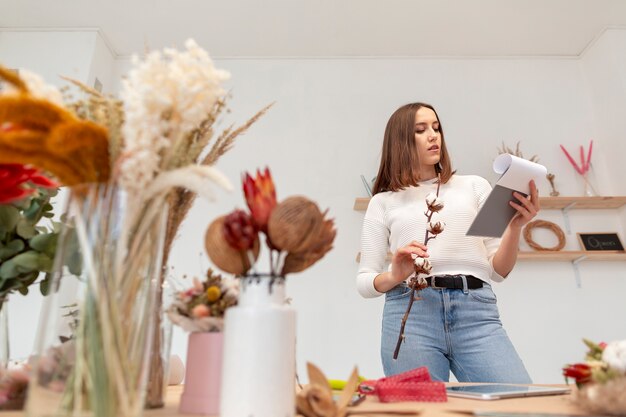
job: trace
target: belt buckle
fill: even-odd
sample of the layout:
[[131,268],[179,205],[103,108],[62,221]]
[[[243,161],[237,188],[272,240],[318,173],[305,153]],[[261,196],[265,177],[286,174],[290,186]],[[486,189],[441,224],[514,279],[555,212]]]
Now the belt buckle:
[[436,276],[432,276],[434,277],[431,277],[431,283],[430,287],[436,289],[446,289],[446,287],[440,287],[436,286],[435,282],[437,277]]

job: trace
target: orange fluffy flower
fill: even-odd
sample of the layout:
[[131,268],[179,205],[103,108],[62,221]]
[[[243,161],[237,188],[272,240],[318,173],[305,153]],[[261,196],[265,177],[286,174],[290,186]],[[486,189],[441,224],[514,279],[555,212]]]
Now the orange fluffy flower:
[[31,96],[23,82],[12,72],[0,67],[0,77],[18,88],[19,94],[5,94],[0,96],[0,163],[15,163],[32,165],[49,172],[57,177],[63,184],[72,185],[88,182],[103,182],[108,180],[110,173],[108,151],[108,135],[105,128],[92,122],[79,119],[69,111],[46,100],[36,98]]

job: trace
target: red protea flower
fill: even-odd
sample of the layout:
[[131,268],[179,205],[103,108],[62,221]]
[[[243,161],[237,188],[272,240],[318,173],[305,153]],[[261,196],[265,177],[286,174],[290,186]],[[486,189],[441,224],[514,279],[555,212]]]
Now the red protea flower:
[[255,225],[260,230],[267,234],[267,227],[269,218],[272,211],[276,205],[276,194],[274,184],[268,167],[263,173],[257,170],[256,178],[252,177],[246,172],[243,182],[243,191]]
[[33,185],[46,188],[54,188],[59,186],[43,175],[36,169],[19,164],[0,164],[0,204],[7,204],[21,199],[35,192],[34,188],[24,187],[28,185]]
[[591,381],[592,375],[591,367],[589,365],[582,363],[575,363],[567,366],[563,368],[563,373],[567,382],[567,378],[573,378],[578,386],[580,386]]
[[257,238],[257,231],[251,217],[247,213],[242,210],[236,210],[225,217],[223,228],[223,236],[230,246],[240,251],[246,251],[252,248]]

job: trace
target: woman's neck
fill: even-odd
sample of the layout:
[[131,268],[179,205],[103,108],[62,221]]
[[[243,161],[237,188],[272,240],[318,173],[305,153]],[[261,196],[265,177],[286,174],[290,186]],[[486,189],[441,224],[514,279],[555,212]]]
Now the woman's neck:
[[426,167],[422,167],[422,168],[419,173],[419,181],[425,181],[433,179],[437,177],[437,174],[434,166],[430,166]]

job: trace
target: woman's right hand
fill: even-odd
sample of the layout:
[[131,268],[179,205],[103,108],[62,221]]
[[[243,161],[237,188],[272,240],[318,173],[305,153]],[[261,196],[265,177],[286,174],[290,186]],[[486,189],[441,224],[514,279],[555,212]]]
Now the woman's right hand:
[[391,266],[391,272],[385,272],[376,276],[374,280],[374,289],[382,293],[386,292],[393,288],[406,279],[414,272],[414,262],[412,254],[425,258],[429,257],[426,246],[416,241],[412,241],[411,243],[399,249],[393,254]]
[[415,254],[419,257],[427,258],[430,256],[427,252],[427,246],[416,241],[412,241],[412,242],[396,251],[393,256],[391,266],[391,281],[397,285],[399,283],[407,279],[414,271],[414,260],[411,254]]

